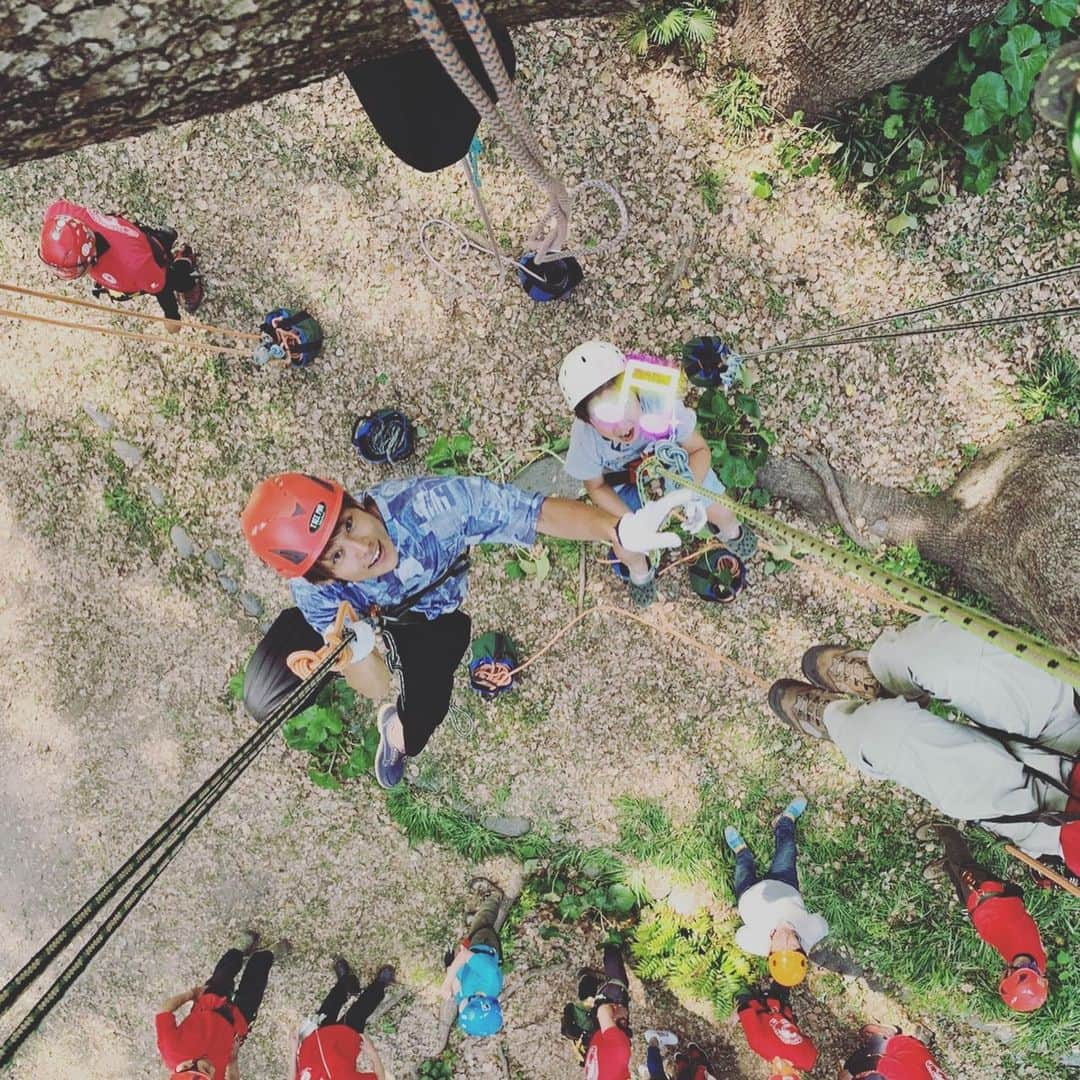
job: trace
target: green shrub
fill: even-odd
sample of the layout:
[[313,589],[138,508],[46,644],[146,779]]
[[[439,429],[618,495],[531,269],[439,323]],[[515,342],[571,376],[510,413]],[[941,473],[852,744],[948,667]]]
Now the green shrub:
[[622,22],[619,33],[628,50],[637,57],[644,57],[654,48],[678,48],[692,56],[700,56],[702,51],[715,37],[716,9],[724,4],[725,0],[685,0],[676,4],[656,4],[629,15]]
[[697,403],[697,413],[699,430],[710,446],[713,465],[721,482],[735,497],[750,490],[755,482],[757,471],[766,461],[769,449],[777,441],[774,432],[764,426],[757,400],[750,394],[739,392],[733,394],[730,401],[721,390],[706,389]]
[[1022,374],[1017,381],[1015,398],[1022,414],[1030,422],[1039,422],[1049,419],[1060,419],[1074,425],[1080,424],[1080,367],[1069,353],[1055,350],[1042,353],[1033,370]]
[[364,721],[358,710],[358,695],[342,680],[335,680],[322,691],[314,704],[285,722],[281,731],[288,747],[310,754],[313,759],[309,767],[309,778],[319,787],[336,790],[343,782],[368,773],[373,767],[379,734],[373,723]]
[[736,67],[728,78],[718,83],[706,96],[706,102],[733,141],[740,143],[748,142],[757,128],[771,122],[774,116],[773,110],[764,102],[762,85],[753,74],[741,67]]

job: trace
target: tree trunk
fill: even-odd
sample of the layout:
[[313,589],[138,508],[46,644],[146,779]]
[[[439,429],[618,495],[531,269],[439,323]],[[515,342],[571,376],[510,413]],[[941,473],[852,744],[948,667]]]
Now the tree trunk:
[[740,0],[732,41],[732,52],[767,84],[770,103],[786,115],[799,108],[812,112],[865,94],[888,83],[913,76],[975,25],[989,20],[1001,6],[1001,0],[863,0]]
[[[952,569],[959,583],[986,596],[996,614],[1009,621],[1029,624],[1076,654],[1080,650],[1080,429],[1060,422],[1048,422],[1009,433],[968,465],[949,489],[938,496],[923,496],[860,481],[830,469],[821,459],[779,458],[769,461],[759,473],[759,483],[818,522],[841,523],[857,542],[915,543],[923,557]],[[831,499],[823,476],[835,482]]]
[[[138,133],[243,105],[332,76],[364,60],[416,48],[419,38],[401,0],[221,0],[220,4],[174,3],[163,0],[54,0],[50,3],[0,0],[0,99],[6,104],[0,123],[0,164],[8,165]],[[544,19],[600,15],[631,8],[638,0],[485,0],[484,10],[510,26]]]

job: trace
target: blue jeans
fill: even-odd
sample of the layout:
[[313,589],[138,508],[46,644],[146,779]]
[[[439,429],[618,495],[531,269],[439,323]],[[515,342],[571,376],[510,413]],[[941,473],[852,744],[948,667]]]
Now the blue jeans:
[[650,1045],[647,1050],[646,1064],[649,1072],[649,1080],[667,1080],[667,1075],[663,1064],[661,1050],[659,1046],[654,1046]]
[[[774,829],[775,852],[768,872],[764,878],[781,881],[796,889],[799,889],[796,866],[797,851],[795,832],[795,822],[786,816],[781,816]],[[742,894],[759,880],[754,857],[747,846],[736,855],[734,891],[736,902],[741,898]]]

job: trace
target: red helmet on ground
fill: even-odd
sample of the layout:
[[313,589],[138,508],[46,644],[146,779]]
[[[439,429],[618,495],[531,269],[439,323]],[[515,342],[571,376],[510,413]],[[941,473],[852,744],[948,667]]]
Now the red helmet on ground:
[[172,1074],[169,1080],[211,1080],[207,1074],[197,1070],[186,1070]]
[[344,489],[340,484],[299,473],[283,473],[269,477],[257,485],[241,515],[243,532],[253,552],[275,571],[287,578],[303,576],[318,560],[334,532],[344,500]]
[[1045,976],[1030,968],[1018,968],[1007,973],[999,985],[999,992],[1002,999],[1009,1008],[1018,1012],[1032,1012],[1037,1010],[1047,1001],[1048,991],[1048,982]]
[[66,214],[61,213],[51,217],[46,217],[43,223],[40,245],[40,257],[50,268],[56,276],[67,279],[78,278],[95,261],[97,240],[94,231],[83,222]]

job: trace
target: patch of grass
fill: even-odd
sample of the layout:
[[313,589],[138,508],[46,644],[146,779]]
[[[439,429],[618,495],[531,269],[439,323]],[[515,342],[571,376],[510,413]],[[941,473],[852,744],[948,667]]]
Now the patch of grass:
[[640,58],[647,56],[652,49],[680,49],[691,58],[700,59],[704,47],[713,41],[715,34],[716,10],[723,5],[722,0],[683,0],[683,2],[653,4],[626,17],[620,25],[619,36],[631,54]]
[[726,171],[710,168],[699,174],[695,181],[695,186],[708,213],[718,213],[721,203],[721,195],[727,180],[727,175]]
[[1050,419],[1060,419],[1074,425],[1080,424],[1080,366],[1070,353],[1060,350],[1054,350],[1043,353],[1032,370],[1021,375],[1016,384],[1015,399],[1025,420],[1035,423]]
[[774,116],[772,109],[765,103],[762,85],[752,73],[742,67],[736,67],[728,78],[718,83],[706,96],[705,101],[712,112],[720,121],[725,131],[734,142],[742,144],[750,141],[756,129],[771,122]]

